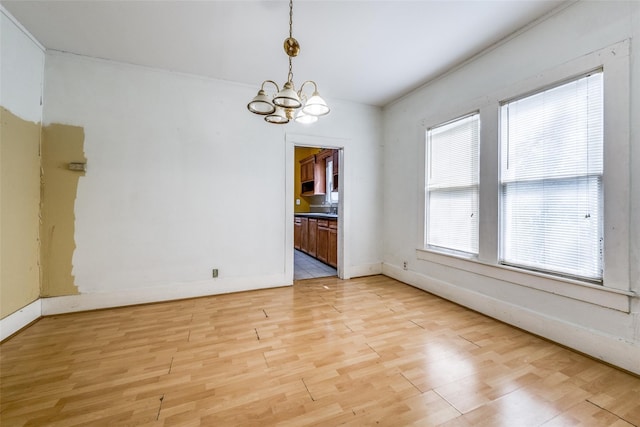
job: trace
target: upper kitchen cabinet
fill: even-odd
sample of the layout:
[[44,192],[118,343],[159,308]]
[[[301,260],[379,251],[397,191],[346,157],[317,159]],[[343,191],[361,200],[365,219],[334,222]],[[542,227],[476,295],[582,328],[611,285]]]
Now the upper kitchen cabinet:
[[301,182],[304,183],[314,181],[315,154],[308,157],[300,161],[300,172]]
[[328,164],[332,164],[331,176],[330,180],[332,183],[330,191],[337,191],[338,187],[338,167],[337,162],[339,150],[333,150],[325,149],[314,155],[309,156],[300,160],[301,196],[325,195],[327,190],[327,168]]
[[300,161],[301,191],[302,196],[322,195],[325,194],[325,189],[326,183],[325,178],[324,161],[319,161],[317,157],[319,155],[312,155]]

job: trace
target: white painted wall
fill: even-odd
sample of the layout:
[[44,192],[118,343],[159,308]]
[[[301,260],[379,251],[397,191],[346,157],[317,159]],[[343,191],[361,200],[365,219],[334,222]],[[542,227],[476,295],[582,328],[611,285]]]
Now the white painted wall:
[[[383,110],[384,158],[384,273],[416,286],[640,374],[640,223],[640,138],[640,47],[640,3],[632,1],[618,2],[579,1],[521,32],[510,39],[387,107]],[[596,288],[507,270],[497,266],[497,224],[497,94],[506,94],[508,88],[526,87],[523,82],[542,81],[571,68],[570,64],[600,55],[614,57],[622,52],[601,51],[631,38],[627,70],[621,70],[622,81],[609,83],[609,88],[629,84],[621,113],[629,118],[622,134],[627,140],[608,141],[604,144],[621,144],[622,151],[610,150],[605,180],[610,189],[615,187],[616,210],[606,207],[616,226],[625,231],[609,229],[605,231],[608,247],[617,256],[606,267],[614,285],[619,291],[604,292]],[[482,115],[482,161],[492,166],[481,171],[481,249],[486,249],[478,263],[423,252],[421,244],[424,179],[424,126],[468,113],[480,107]],[[612,129],[616,119],[605,114],[606,126]],[[404,260],[408,261],[408,270],[401,269]]]
[[[373,264],[381,272],[382,248],[377,232],[381,227],[381,209],[381,110],[372,107],[331,100],[332,113],[310,127],[294,124],[283,126],[270,125],[247,111],[246,105],[258,88],[49,51],[46,57],[44,121],[84,127],[87,174],[79,180],[75,211],[76,248],[73,258],[73,272],[80,295],[45,299],[43,307],[44,314],[292,284],[293,272],[286,268],[292,250],[293,215],[287,213],[292,197],[286,198],[287,179],[294,166],[288,159],[285,132],[345,139],[349,160],[347,172],[353,186],[345,202],[350,218],[345,219],[345,245],[350,252],[348,269],[358,271]],[[211,268],[219,268],[219,278],[211,279]]]
[[44,69],[44,48],[0,5],[0,104],[17,116],[25,120],[38,123],[42,118],[42,108],[41,99]]

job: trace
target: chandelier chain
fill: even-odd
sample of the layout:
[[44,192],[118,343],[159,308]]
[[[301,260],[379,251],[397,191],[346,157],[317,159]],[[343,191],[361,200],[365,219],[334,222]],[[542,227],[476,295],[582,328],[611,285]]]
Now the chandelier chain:
[[[293,18],[293,0],[290,0],[289,3],[289,38],[293,38],[292,32]],[[293,84],[292,58],[291,56],[290,56],[288,57],[289,65],[288,78],[288,82],[290,82]]]
[[293,78],[292,63],[292,59],[293,58],[289,57],[289,65],[288,78],[288,82],[290,82],[293,86]]
[[289,15],[289,37],[293,38],[292,34],[292,30],[293,20],[292,15],[293,17],[293,0],[290,0],[289,5],[289,10],[290,8]]

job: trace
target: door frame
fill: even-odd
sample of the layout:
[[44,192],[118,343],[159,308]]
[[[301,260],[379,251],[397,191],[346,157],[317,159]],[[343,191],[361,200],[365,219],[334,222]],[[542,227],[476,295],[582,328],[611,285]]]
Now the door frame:
[[340,181],[338,189],[339,198],[338,217],[338,263],[337,274],[340,279],[348,279],[350,276],[346,267],[349,258],[348,254],[347,233],[348,235],[346,224],[350,210],[349,204],[345,196],[348,179],[345,173],[345,161],[348,162],[347,139],[285,133],[285,163],[286,167],[285,178],[285,277],[288,283],[293,283],[294,271],[294,247],[293,243],[294,225],[294,198],[295,194],[294,183],[295,157],[295,146],[334,149],[339,150],[339,171]]

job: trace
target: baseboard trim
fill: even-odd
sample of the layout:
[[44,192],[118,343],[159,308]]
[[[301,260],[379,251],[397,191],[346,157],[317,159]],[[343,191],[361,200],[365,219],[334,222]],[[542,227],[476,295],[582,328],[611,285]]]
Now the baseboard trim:
[[0,341],[3,341],[38,319],[42,316],[42,310],[41,299],[37,299],[37,300],[4,318],[0,320]]
[[535,312],[449,283],[434,279],[416,272],[404,270],[399,267],[384,263],[383,268],[383,274],[400,281],[476,311],[539,336],[640,376],[640,346],[628,341],[592,330]]
[[383,268],[383,263],[373,263],[371,264],[366,264],[354,266],[350,266],[349,268],[345,269],[345,279],[348,279],[358,277],[371,276],[375,275],[382,274]]
[[56,297],[42,298],[42,316],[127,306],[217,295],[222,294],[288,286],[292,286],[292,281],[286,279],[283,274],[253,278],[222,278],[196,282],[192,283],[150,288],[144,288],[112,292],[88,293]]

